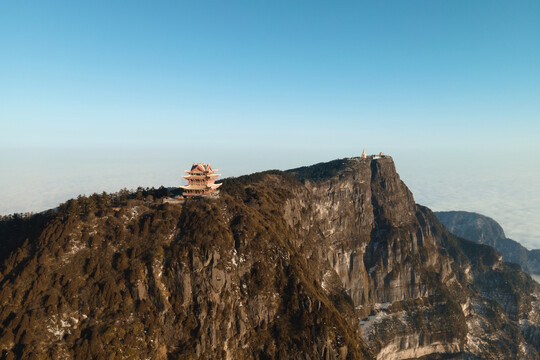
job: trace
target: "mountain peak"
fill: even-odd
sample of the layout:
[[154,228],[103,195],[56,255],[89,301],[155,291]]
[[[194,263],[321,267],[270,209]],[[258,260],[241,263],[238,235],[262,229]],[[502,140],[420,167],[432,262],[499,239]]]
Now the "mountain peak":
[[268,358],[401,359],[460,356],[490,359],[510,358],[516,354],[530,354],[521,358],[538,358],[539,345],[538,288],[521,270],[502,264],[498,253],[490,247],[459,239],[446,231],[429,209],[417,206],[411,193],[398,176],[391,156],[376,156],[336,160],[281,172],[270,171],[224,180],[219,198],[189,199],[183,204],[165,204],[166,192],[105,195],[70,200],[55,212],[23,219],[15,218],[0,220],[0,243],[3,248],[0,267],[0,324],[0,352],[4,358],[69,357],[101,359],[115,357],[231,359],[236,358]]

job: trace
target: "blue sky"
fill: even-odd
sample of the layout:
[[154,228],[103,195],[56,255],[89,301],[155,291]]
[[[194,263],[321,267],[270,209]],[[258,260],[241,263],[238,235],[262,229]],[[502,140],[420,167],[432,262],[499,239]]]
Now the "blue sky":
[[[38,190],[53,205],[78,192],[109,190],[121,183],[151,185],[169,181],[170,169],[153,168],[151,178],[146,170],[128,171],[117,163],[139,169],[146,158],[161,157],[172,169],[197,160],[211,160],[229,176],[270,168],[285,168],[359,154],[364,146],[368,152],[384,151],[393,155],[406,182],[420,184],[429,172],[462,173],[465,181],[475,172],[466,164],[491,159],[479,175],[500,185],[500,192],[516,183],[497,179],[512,164],[537,180],[540,168],[540,1],[483,1],[159,1],[153,2],[131,1],[2,1],[0,7],[0,164],[12,174],[3,173],[1,183],[12,190],[0,194],[4,211],[40,210],[36,203],[23,202],[19,183]],[[86,168],[98,174],[121,168],[131,175],[115,174],[111,184],[96,176],[84,183],[66,176],[75,166],[82,174]],[[416,197],[436,204],[437,185],[414,188]],[[437,169],[422,168],[423,175],[414,170],[420,154],[431,154]],[[44,177],[63,184],[56,193],[39,187]],[[529,205],[531,218],[540,221],[538,208]],[[467,198],[455,202],[454,206],[467,210]],[[505,152],[515,155],[492,161]],[[528,224],[529,233],[539,230]],[[532,191],[540,192],[533,180]],[[423,194],[429,188],[433,196]]]

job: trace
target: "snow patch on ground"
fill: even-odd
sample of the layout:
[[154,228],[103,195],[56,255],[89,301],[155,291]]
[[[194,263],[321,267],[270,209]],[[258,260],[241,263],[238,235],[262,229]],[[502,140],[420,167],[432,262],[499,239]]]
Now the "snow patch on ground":
[[382,349],[377,356],[376,360],[397,360],[412,359],[438,353],[450,354],[461,352],[461,346],[457,341],[449,343],[436,342],[422,346],[421,343],[419,334],[412,334],[410,335],[396,338],[389,344]]
[[72,246],[70,250],[66,255],[66,258],[70,257],[74,255],[86,247],[85,245],[80,242],[80,241],[77,240],[72,242]]
[[393,303],[387,302],[383,303],[378,303],[374,304],[374,309],[377,310],[388,310],[389,306]]
[[[47,331],[53,335],[58,340],[62,340],[65,334],[71,334],[71,328],[77,328],[79,321],[75,316],[69,316],[65,313],[60,317],[53,315],[50,318],[50,322],[47,326]],[[86,319],[86,315],[82,315],[84,320],[85,317]]]
[[385,320],[392,317],[390,315],[383,311],[381,311],[374,315],[372,315],[368,316],[368,318],[360,322],[362,332],[362,336],[363,336],[366,341],[368,336],[373,330],[374,326],[381,323]]
[[65,264],[69,262],[72,257],[85,248],[86,248],[86,244],[83,244],[81,240],[82,236],[81,228],[79,225],[74,231],[69,234],[70,244],[71,245],[69,251],[67,251],[64,255],[61,261]]
[[330,271],[326,271],[324,275],[321,283],[321,287],[322,287],[324,291],[328,293],[329,289],[329,288],[328,284],[331,276],[331,272]]
[[232,262],[235,267],[238,265],[237,256],[238,258],[236,249],[233,249],[233,251]]

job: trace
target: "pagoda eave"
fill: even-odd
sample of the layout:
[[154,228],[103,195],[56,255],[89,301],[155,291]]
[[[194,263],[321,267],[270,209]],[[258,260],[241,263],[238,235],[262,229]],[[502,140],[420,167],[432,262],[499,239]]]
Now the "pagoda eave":
[[203,186],[196,186],[190,185],[184,186],[180,186],[180,188],[187,190],[208,190],[215,189],[219,188],[222,184],[211,184],[213,185]]
[[221,174],[197,174],[193,175],[189,175],[181,176],[185,179],[197,179],[216,178],[222,175]]

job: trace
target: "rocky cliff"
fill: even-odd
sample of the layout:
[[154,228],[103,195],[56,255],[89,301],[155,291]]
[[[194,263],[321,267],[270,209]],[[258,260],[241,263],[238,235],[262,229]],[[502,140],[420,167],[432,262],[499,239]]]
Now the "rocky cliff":
[[540,275],[540,250],[528,250],[517,241],[507,238],[501,226],[493,219],[483,215],[471,212],[459,211],[445,211],[443,212],[434,212],[438,219],[447,229],[455,235],[474,242],[491,246],[501,253],[504,261],[515,263],[520,265],[522,269],[530,274]]
[[[391,158],[386,157],[377,159],[350,159],[290,171],[303,182],[313,200],[314,222],[308,217],[306,223],[321,227],[321,239],[327,260],[338,274],[347,293],[351,295],[361,323],[363,337],[379,359],[405,359],[438,354],[454,354],[458,357],[481,358],[536,358],[539,342],[533,335],[528,346],[522,334],[536,331],[524,326],[520,334],[519,324],[530,324],[522,319],[536,318],[536,284],[518,270],[514,272],[502,263],[500,255],[490,247],[476,245],[454,237],[443,228],[429,209],[416,205],[410,192],[399,178]],[[514,313],[514,320],[506,319],[507,326],[494,325],[489,316],[506,315],[500,307],[517,308],[521,291],[505,289],[507,276],[524,281],[529,308]],[[503,298],[515,298],[511,305],[497,297],[498,292],[514,293]],[[498,278],[487,285],[487,279]],[[519,335],[520,341],[511,340]],[[339,171],[327,171],[335,168]]]
[[189,201],[182,205],[161,203],[165,194],[143,192],[111,196],[106,194],[70,201],[55,211],[29,217],[7,217],[0,222],[0,325],[0,350],[3,358],[60,358],[253,359],[424,359],[431,358],[482,359],[539,359],[540,336],[537,299],[540,288],[517,267],[504,264],[495,249],[454,237],[439,222],[430,210],[415,204],[413,196],[400,179],[390,157],[344,159],[283,172],[271,171],[225,180],[219,198]]

